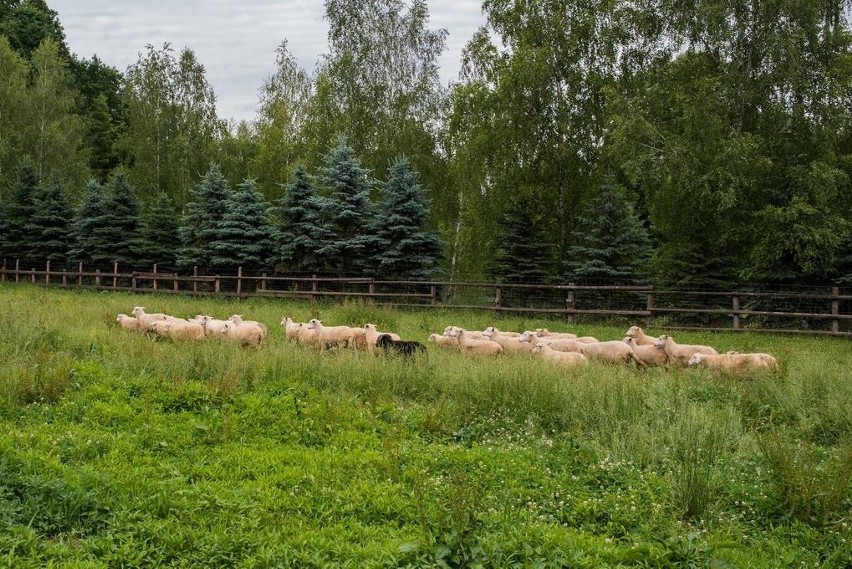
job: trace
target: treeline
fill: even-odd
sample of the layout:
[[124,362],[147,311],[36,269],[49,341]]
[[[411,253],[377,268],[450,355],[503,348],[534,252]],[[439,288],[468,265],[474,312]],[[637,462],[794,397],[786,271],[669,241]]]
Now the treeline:
[[[148,46],[125,72],[70,54],[57,16],[43,0],[0,0],[0,186],[4,212],[10,211],[22,168],[32,170],[42,182],[41,200],[63,187],[66,206],[80,214],[98,183],[107,201],[132,188],[145,215],[179,232],[158,251],[156,239],[169,233],[147,220],[142,257],[173,254],[173,262],[225,267],[237,249],[191,225],[191,219],[226,213],[200,211],[202,189],[219,183],[229,188],[230,210],[256,208],[267,225],[277,226],[271,249],[239,253],[283,270],[423,276],[440,268],[450,277],[494,277],[507,281],[649,281],[662,284],[719,285],[735,282],[852,282],[852,41],[848,0],[683,3],[659,0],[637,3],[553,0],[483,0],[486,25],[466,44],[459,81],[442,86],[437,61],[445,49],[446,31],[430,29],[426,0],[325,0],[329,47],[314,70],[301,69],[283,41],[270,76],[261,86],[257,117],[237,124],[220,120],[204,69],[191,50]],[[389,193],[398,167],[410,174],[420,213],[397,233],[377,226],[393,217],[376,211],[394,201]],[[330,163],[344,148],[368,185],[339,200]],[[389,259],[413,257],[402,250],[378,260],[376,250],[406,240],[413,227],[423,239],[425,266],[401,268]],[[385,173],[387,183],[371,186],[372,172]],[[293,226],[313,227],[315,232],[293,233]]]

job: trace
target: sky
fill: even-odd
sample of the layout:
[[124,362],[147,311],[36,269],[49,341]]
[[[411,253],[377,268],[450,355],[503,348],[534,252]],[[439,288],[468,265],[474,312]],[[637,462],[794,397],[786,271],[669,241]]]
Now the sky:
[[[159,47],[168,41],[177,54],[185,47],[190,48],[205,67],[207,77],[217,97],[217,112],[222,119],[253,119],[257,108],[258,88],[273,71],[276,47],[286,38],[290,50],[303,68],[312,72],[321,54],[327,51],[327,26],[323,19],[323,0],[317,0],[119,0],[47,0],[50,8],[57,11],[71,52],[88,59],[93,55],[122,72],[138,60],[147,43]],[[447,49],[440,60],[442,81],[445,85],[458,77],[461,50],[484,20],[481,10],[481,0],[429,0],[430,29],[446,28],[448,32]]]

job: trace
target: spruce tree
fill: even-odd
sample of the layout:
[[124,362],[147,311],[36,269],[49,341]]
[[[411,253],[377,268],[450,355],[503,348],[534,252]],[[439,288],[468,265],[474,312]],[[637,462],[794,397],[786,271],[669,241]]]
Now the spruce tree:
[[139,265],[142,246],[141,223],[140,217],[141,211],[138,199],[124,172],[120,170],[112,176],[107,186],[103,202],[106,219],[100,230],[100,236],[104,241],[110,262],[115,262],[126,265]]
[[257,271],[270,266],[272,251],[272,228],[268,218],[268,209],[253,180],[246,180],[232,193],[227,201],[227,208],[220,223],[216,227],[217,237],[210,245],[211,256],[210,260],[212,268],[236,268],[240,266],[249,271]]
[[543,220],[534,210],[532,200],[526,195],[513,200],[499,222],[497,237],[497,249],[492,273],[499,281],[507,283],[544,283],[551,276],[553,253],[552,245],[546,237]]
[[217,226],[221,223],[228,206],[228,201],[231,191],[218,165],[212,163],[210,168],[192,193],[190,202],[186,205],[179,229],[180,243],[177,259],[178,265],[183,268],[198,266],[201,271],[210,268],[212,253],[209,246],[218,238]]
[[142,227],[142,257],[146,264],[152,265],[156,263],[166,268],[175,268],[177,256],[175,245],[179,239],[178,217],[171,199],[166,193],[160,193],[154,202],[144,215]]
[[331,232],[323,225],[322,214],[322,204],[304,167],[300,166],[295,169],[292,183],[287,185],[284,196],[278,200],[274,211],[277,222],[275,229],[275,250],[273,259],[276,270],[282,272],[297,272],[314,273],[323,271],[323,258],[317,254],[323,237]]
[[69,251],[69,259],[76,262],[103,264],[109,262],[108,245],[104,237],[103,225],[107,219],[104,202],[105,198],[103,187],[96,180],[90,180],[84,192],[81,203],[76,212],[71,227],[71,247]]
[[366,229],[372,219],[369,195],[371,183],[368,170],[362,167],[353,150],[342,138],[336,147],[324,156],[324,166],[320,167],[319,178],[322,185],[330,190],[328,198],[323,201],[323,219],[331,233],[321,237],[318,253],[324,258],[327,266],[330,270],[342,275],[350,275],[363,270],[365,263]]
[[71,216],[71,208],[65,191],[58,179],[53,179],[39,188],[34,198],[34,212],[32,217],[26,225],[26,230],[29,236],[29,247],[27,258],[33,261],[51,261],[64,263],[67,259],[68,247],[71,231],[69,220]]
[[5,223],[5,227],[2,237],[2,248],[4,256],[9,259],[26,259],[31,247],[31,240],[27,230],[27,225],[31,222],[35,209],[34,201],[39,188],[39,178],[36,167],[33,161],[26,157],[20,161],[15,179],[10,185],[10,190],[5,204],[3,215]]
[[439,270],[439,265],[442,255],[442,243],[438,233],[423,228],[429,216],[429,207],[418,175],[406,158],[400,158],[390,166],[388,182],[381,189],[382,198],[366,238],[370,259],[370,264],[375,276],[384,279],[427,279],[435,276]]
[[588,204],[572,233],[573,245],[567,248],[564,266],[566,277],[579,282],[588,282],[598,279],[628,284],[639,282],[643,279],[651,253],[651,247],[648,233],[635,212],[624,190],[611,180],[606,180],[600,191]]

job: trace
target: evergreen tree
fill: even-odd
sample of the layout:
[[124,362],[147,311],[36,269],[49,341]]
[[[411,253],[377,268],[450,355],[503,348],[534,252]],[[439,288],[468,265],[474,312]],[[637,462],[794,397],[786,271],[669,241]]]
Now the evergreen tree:
[[27,257],[34,261],[50,261],[63,262],[67,261],[68,244],[70,239],[71,231],[69,220],[71,216],[71,209],[66,192],[58,180],[54,179],[38,189],[34,198],[34,212],[26,227],[29,238],[29,251]]
[[226,212],[231,191],[218,165],[212,164],[208,171],[193,192],[190,201],[186,206],[179,230],[180,242],[177,258],[179,267],[190,268],[197,265],[202,271],[211,267],[211,253],[210,246],[217,238],[217,227],[222,221]]
[[5,228],[2,238],[2,248],[4,256],[9,259],[25,259],[30,249],[30,237],[27,230],[27,225],[31,222],[35,209],[35,197],[38,191],[39,183],[39,178],[36,167],[33,161],[26,157],[19,162],[16,178],[12,182],[4,208]]
[[546,234],[542,217],[534,212],[532,200],[526,195],[513,200],[499,222],[496,254],[492,274],[502,282],[509,283],[544,283],[552,273],[553,248],[546,238]]
[[100,236],[104,241],[108,251],[109,261],[127,265],[135,265],[139,263],[142,250],[141,224],[140,219],[141,208],[134,189],[129,183],[126,174],[120,170],[110,179],[103,201],[106,220],[102,227]]
[[217,238],[210,244],[211,266],[215,268],[235,268],[241,265],[245,270],[256,271],[271,265],[272,243],[272,227],[268,219],[267,207],[253,180],[245,180],[228,198],[226,211],[216,227]]
[[323,270],[322,258],[317,254],[322,234],[328,232],[322,221],[322,205],[304,167],[300,166],[295,169],[292,183],[285,188],[285,194],[276,203],[275,213],[278,222],[276,227],[274,261],[276,270],[294,272],[319,272]]
[[91,180],[85,190],[80,205],[75,214],[71,227],[71,234],[72,244],[69,253],[69,259],[78,262],[101,264],[109,263],[108,244],[105,240],[103,226],[107,219],[105,207],[105,199],[103,187],[96,180]]
[[573,245],[568,247],[564,266],[567,277],[579,281],[599,279],[629,283],[641,280],[650,256],[651,248],[648,234],[627,198],[625,191],[611,180],[606,180],[598,194],[591,199],[572,233]]
[[166,193],[160,193],[154,203],[146,213],[142,226],[143,247],[142,256],[146,264],[157,264],[170,268],[175,267],[177,257],[175,247],[179,240],[178,218],[172,201]]
[[424,229],[429,213],[429,207],[417,174],[405,157],[394,161],[389,170],[389,179],[382,189],[382,201],[371,225],[367,239],[371,265],[377,277],[387,279],[427,279],[436,275],[442,254],[442,243],[438,234]]
[[366,240],[365,229],[371,221],[371,203],[369,199],[371,181],[369,177],[369,171],[361,166],[352,148],[341,138],[337,146],[324,156],[324,166],[320,168],[319,178],[321,183],[330,190],[329,197],[323,201],[323,219],[330,229],[331,233],[321,238],[319,254],[325,258],[328,269],[342,275],[349,275],[363,269]]

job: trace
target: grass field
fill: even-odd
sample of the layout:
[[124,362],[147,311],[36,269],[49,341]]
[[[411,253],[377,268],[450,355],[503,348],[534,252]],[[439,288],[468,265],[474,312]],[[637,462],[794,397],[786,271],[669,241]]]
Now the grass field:
[[[748,378],[718,377],[699,370],[636,369],[597,365],[570,372],[530,358],[471,359],[430,346],[428,355],[413,362],[352,352],[322,353],[287,343],[278,324],[283,316],[357,325],[370,321],[421,342],[450,323],[478,330],[492,324],[504,329],[565,328],[564,323],[531,317],[507,318],[453,311],[398,311],[360,304],[329,305],[257,299],[243,301],[50,290],[26,285],[2,285],[0,293],[0,566],[6,567],[636,567],[852,567],[852,343],[848,340],[807,336],[673,332],[678,341],[710,343],[720,350],[765,351],[778,356],[782,371]],[[224,318],[235,312],[268,324],[271,336],[261,349],[245,349],[227,343],[175,344],[120,330],[114,317],[136,305],[181,316],[205,313]],[[611,326],[575,326],[576,331],[603,339],[619,339],[630,322]]]

